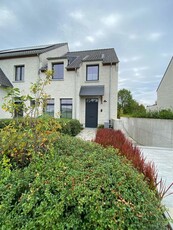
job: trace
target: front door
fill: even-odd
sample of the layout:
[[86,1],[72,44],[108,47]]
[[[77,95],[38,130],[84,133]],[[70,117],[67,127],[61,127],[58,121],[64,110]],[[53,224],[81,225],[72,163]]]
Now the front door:
[[98,99],[91,98],[93,99],[86,99],[86,118],[85,127],[89,127],[96,128],[98,123]]

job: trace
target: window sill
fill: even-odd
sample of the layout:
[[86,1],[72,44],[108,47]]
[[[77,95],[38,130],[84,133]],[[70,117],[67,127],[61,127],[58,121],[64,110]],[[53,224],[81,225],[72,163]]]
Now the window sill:
[[50,79],[53,81],[64,81],[64,79]]
[[13,81],[13,83],[24,83],[26,81],[23,80],[21,81]]
[[85,83],[92,83],[99,82],[99,80],[89,80],[85,81]]

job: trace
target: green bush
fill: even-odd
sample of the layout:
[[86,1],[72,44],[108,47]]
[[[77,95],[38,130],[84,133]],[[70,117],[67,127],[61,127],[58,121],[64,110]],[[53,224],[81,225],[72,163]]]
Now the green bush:
[[148,111],[141,113],[137,112],[129,116],[132,116],[130,117],[145,118],[161,119],[173,119],[173,111],[169,109],[162,109],[164,110],[156,111]]
[[146,229],[155,230],[166,229],[166,225],[165,220],[162,214],[162,208],[160,202],[144,181],[142,176],[135,171],[125,158],[121,157],[116,154],[116,150],[109,148],[105,149],[99,145],[92,143],[84,142],[78,139],[67,136],[62,136],[56,143],[56,149],[51,150],[49,154],[40,156],[34,155],[33,161],[26,168],[10,171],[6,159],[1,160],[0,165],[0,217],[1,229],[6,229],[10,230],[15,229],[75,229],[115,229],[119,230],[128,229]]
[[10,124],[10,121],[11,123],[12,119],[0,119],[0,129],[4,128],[5,127]]
[[71,136],[76,136],[81,130],[81,125],[79,121],[75,119],[61,119],[63,118],[59,119],[58,120],[61,126],[61,133],[70,135]]
[[0,160],[5,156],[8,158],[13,168],[17,166],[18,167],[23,167],[27,166],[30,162],[34,153],[41,155],[47,153],[53,146],[55,142],[60,136],[59,130],[62,128],[56,118],[50,117],[44,117],[35,119],[27,118],[27,117],[18,121],[14,119],[7,126],[0,130]]

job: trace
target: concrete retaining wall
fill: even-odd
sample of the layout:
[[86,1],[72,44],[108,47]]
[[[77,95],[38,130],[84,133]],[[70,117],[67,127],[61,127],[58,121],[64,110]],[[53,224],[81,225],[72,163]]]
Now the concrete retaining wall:
[[120,129],[124,130],[127,134],[139,144],[147,146],[164,147],[173,148],[173,121],[171,120],[156,119],[136,118],[124,118],[124,117],[119,120],[114,120],[114,129]]

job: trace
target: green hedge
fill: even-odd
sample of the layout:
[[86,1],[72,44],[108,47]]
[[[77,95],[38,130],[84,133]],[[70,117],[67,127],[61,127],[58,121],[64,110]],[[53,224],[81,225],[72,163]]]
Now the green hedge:
[[[75,119],[57,119],[57,120],[60,124],[62,128],[59,131],[64,134],[67,134],[72,136],[76,136],[81,130],[81,125],[79,121]],[[0,129],[5,127],[10,124],[11,121],[15,119],[0,119]],[[24,119],[22,118],[20,118],[18,122],[22,124],[25,125]],[[49,116],[43,116],[38,119],[46,119],[44,118],[48,119]]]
[[58,119],[59,124],[60,122],[61,128],[60,132],[64,134],[67,134],[71,136],[76,136],[81,130],[81,125],[79,121],[75,119],[64,119],[60,118],[62,119]]
[[169,109],[162,109],[164,110],[156,111],[148,111],[141,113],[137,113],[137,112],[131,115],[129,115],[130,117],[145,118],[161,119],[173,119],[173,111]]
[[0,129],[5,127],[10,124],[10,122],[13,120],[11,119],[0,119]]
[[6,229],[10,230],[17,229],[59,229],[77,229],[81,230],[86,229],[115,229],[120,230],[129,229],[133,230],[140,229],[160,230],[166,229],[165,220],[162,214],[162,208],[160,202],[152,191],[150,191],[147,185],[143,180],[142,175],[138,174],[127,161],[126,159],[117,155],[115,150],[111,148],[106,149],[97,144],[93,143],[84,142],[78,139],[67,136],[62,136],[56,143],[56,148],[51,150],[50,153],[39,157],[36,154],[29,166],[22,169],[10,170],[6,159],[0,162],[0,219],[1,229]]

